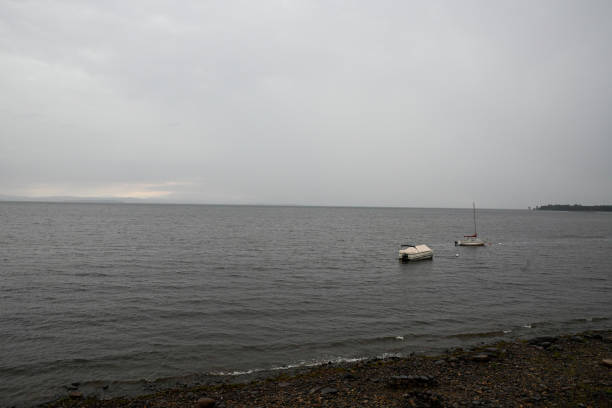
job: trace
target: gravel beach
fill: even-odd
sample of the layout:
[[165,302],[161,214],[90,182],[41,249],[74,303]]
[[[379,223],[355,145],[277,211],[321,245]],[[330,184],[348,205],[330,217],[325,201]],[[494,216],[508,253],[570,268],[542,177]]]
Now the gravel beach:
[[66,407],[128,407],[132,408],[173,407],[366,407],[612,407],[612,331],[597,331],[557,337],[545,337],[484,345],[469,349],[452,349],[439,356],[414,356],[319,366],[297,374],[287,374],[242,384],[224,384],[170,389],[150,395],[102,400],[85,397],[76,389],[64,398],[42,406],[47,408]]

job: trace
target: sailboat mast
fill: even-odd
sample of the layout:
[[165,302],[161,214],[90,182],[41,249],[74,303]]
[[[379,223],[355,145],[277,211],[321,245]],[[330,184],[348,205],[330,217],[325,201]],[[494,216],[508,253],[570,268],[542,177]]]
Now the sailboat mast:
[[474,236],[477,236],[476,219],[475,202],[473,202],[473,210],[474,226]]

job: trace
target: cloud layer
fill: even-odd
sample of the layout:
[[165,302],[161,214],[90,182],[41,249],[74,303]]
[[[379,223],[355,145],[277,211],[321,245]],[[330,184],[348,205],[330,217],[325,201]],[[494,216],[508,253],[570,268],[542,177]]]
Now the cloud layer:
[[475,199],[483,207],[512,208],[551,202],[612,203],[612,121],[609,112],[612,101],[612,5],[606,1],[411,2],[185,1],[84,2],[5,1],[0,4],[0,194],[26,195],[129,196],[183,202],[466,207]]

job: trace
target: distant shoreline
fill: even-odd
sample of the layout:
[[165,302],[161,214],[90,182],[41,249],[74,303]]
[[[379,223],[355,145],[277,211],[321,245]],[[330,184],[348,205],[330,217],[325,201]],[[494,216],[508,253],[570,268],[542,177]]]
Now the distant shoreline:
[[549,205],[538,206],[535,208],[536,210],[551,211],[582,211],[591,212],[595,211],[600,212],[612,212],[612,205],[601,205],[585,206],[578,204],[569,205],[571,204],[547,204]]

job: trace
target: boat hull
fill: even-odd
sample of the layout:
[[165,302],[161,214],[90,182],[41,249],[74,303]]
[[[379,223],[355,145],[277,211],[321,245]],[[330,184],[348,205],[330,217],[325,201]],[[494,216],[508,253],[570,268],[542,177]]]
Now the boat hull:
[[484,246],[485,242],[481,240],[477,239],[471,239],[467,240],[463,240],[455,241],[455,246]]
[[430,253],[430,254],[415,256],[402,255],[398,258],[403,262],[411,262],[423,260],[432,260],[433,258],[433,253]]
[[433,251],[426,245],[418,245],[416,246],[412,246],[405,248],[399,250],[399,260],[404,262],[411,261],[415,261],[431,259],[433,258]]

